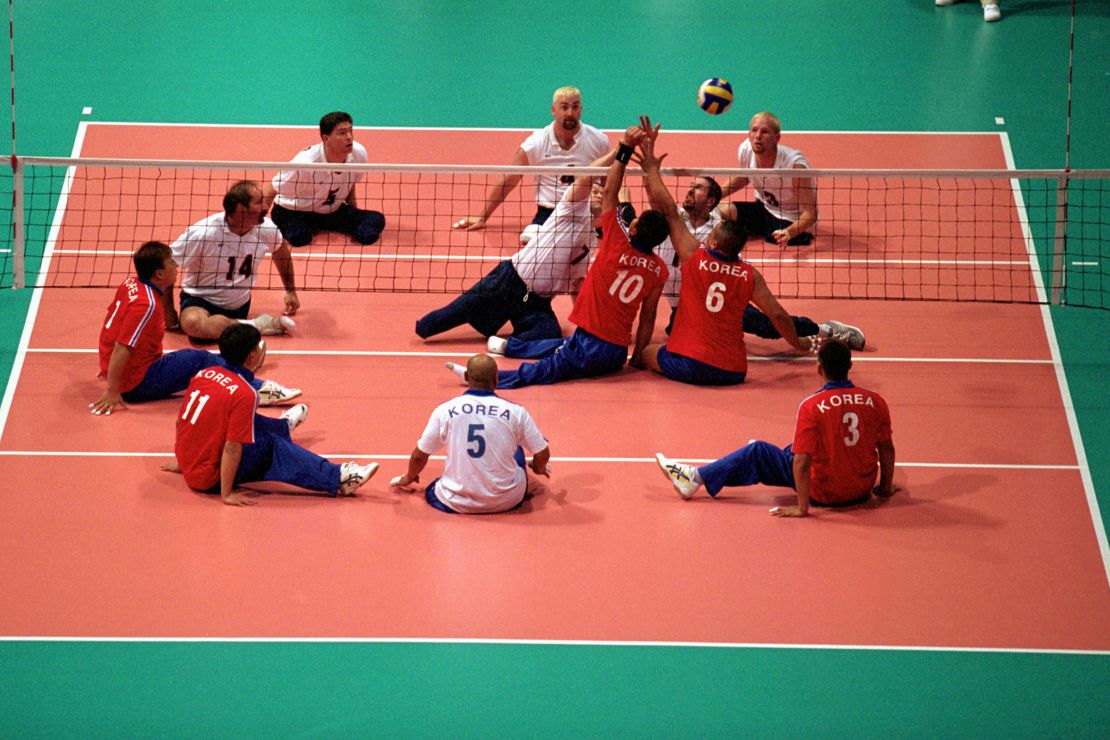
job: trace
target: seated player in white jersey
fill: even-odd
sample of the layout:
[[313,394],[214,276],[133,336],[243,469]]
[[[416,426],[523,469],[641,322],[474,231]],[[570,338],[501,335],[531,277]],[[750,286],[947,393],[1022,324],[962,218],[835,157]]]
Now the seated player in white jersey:
[[[519,251],[499,264],[478,282],[446,306],[430,312],[416,322],[415,331],[419,337],[426,339],[467,323],[481,334],[490,338],[489,350],[512,357],[528,357],[525,343],[547,339],[562,339],[561,326],[550,304],[554,296],[561,293],[576,293],[589,265],[589,252],[596,243],[594,220],[601,210],[601,189],[588,177],[579,177],[573,185],[565,189],[551,216],[542,224],[526,228],[528,239]],[[589,164],[595,167],[609,166],[618,148],[614,148]],[[508,321],[513,326],[509,339],[494,337]]]
[[[696,176],[692,182],[678,212],[699,243],[705,243],[715,227],[723,220],[719,207],[723,190],[714,178],[707,176]],[[830,319],[818,324],[808,317],[790,315],[797,334],[815,353],[820,340],[831,337],[843,341],[853,349],[864,349],[865,335],[859,327]],[[664,296],[671,307],[671,316],[665,331],[670,335],[681,286],[681,274],[679,257],[669,238],[655,250],[671,269],[668,280],[664,288]],[[768,318],[751,303],[743,311],[743,332],[767,339],[780,339],[781,335]],[[737,220],[734,205],[724,204],[733,220]],[[747,226],[740,218],[740,225]]]
[[[666,266],[652,250],[667,236],[666,218],[659,211],[647,210],[627,225],[619,220],[619,195],[625,170],[636,144],[654,133],[633,125],[625,131],[617,153],[608,171],[602,194],[601,237],[595,258],[568,319],[578,328],[566,339],[538,340],[526,343],[542,360],[521,364],[517,369],[499,371],[498,388],[507,389],[606,375],[620,371],[628,361],[628,347],[634,343],[632,358],[636,362],[649,342],[654,328],[657,305],[666,276]],[[462,368],[449,361],[447,368],[462,377]],[[633,326],[639,321],[633,340]]]
[[175,461],[161,465],[162,470],[183,474],[188,485],[195,490],[220,496],[224,504],[242,506],[257,503],[253,494],[237,490],[241,485],[262,482],[280,482],[312,491],[344,496],[353,495],[378,469],[378,463],[363,465],[353,462],[334,464],[291,441],[291,432],[304,422],[309,408],[300,403],[276,419],[257,414],[259,399],[252,386],[255,371],[263,361],[265,348],[258,330],[251,325],[232,324],[219,337],[221,365],[205,368],[196,373],[188,386],[179,411],[176,426]]
[[[365,177],[361,172],[315,170],[283,170],[266,187],[264,196],[267,207],[272,202],[271,216],[287,242],[294,247],[307,246],[319,231],[331,231],[345,234],[361,245],[371,245],[377,241],[385,227],[385,216],[378,211],[359,208],[354,186]],[[353,119],[347,112],[335,111],[322,116],[319,126],[321,142],[304,149],[292,159],[294,164],[337,163],[368,163],[366,148],[354,140]]]
[[[207,217],[189,227],[171,246],[174,260],[185,272],[181,282],[180,315],[174,307],[172,284],[163,294],[164,308],[168,329],[179,328],[196,344],[214,343],[227,326],[236,322],[251,323],[265,335],[293,333],[297,326],[291,317],[301,306],[297,295],[291,253],[274,224],[265,215],[261,189],[253,181],[243,180],[233,184],[223,198],[223,211]],[[283,316],[262,315],[247,320],[251,307],[251,297],[260,261],[269,252],[285,289]]]
[[793,443],[784,448],[765,442],[755,440],[715,462],[699,467],[682,463],[657,453],[656,458],[661,469],[683,499],[690,499],[702,485],[713,498],[725,487],[761,484],[795,489],[797,496],[796,505],[771,507],[770,514],[782,517],[805,517],[811,507],[843,507],[866,503],[874,495],[885,500],[899,490],[893,482],[896,458],[888,404],[878,393],[855,385],[848,379],[852,352],[841,341],[829,340],[819,349],[817,371],[826,383],[818,392],[803,400],[798,409]]
[[[757,305],[791,346],[804,351],[789,316],[771,292],[757,269],[739,257],[746,235],[738,223],[724,220],[715,227],[704,244],[700,244],[688,228],[662,179],[659,169],[663,156],[657,157],[654,152],[655,139],[646,137],[641,143],[641,164],[652,205],[664,214],[668,223],[671,241],[679,257],[682,273],[682,284],[672,332],[667,344],[649,344],[643,354],[643,365],[674,380],[701,385],[733,385],[745,381],[747,360],[743,337],[742,316],[750,300]],[[650,121],[645,118],[640,127],[650,130]]]
[[[749,232],[763,237],[765,241],[783,246],[806,246],[813,242],[812,230],[817,220],[816,186],[811,178],[768,177],[732,177],[722,188],[724,197],[747,186],[750,180],[755,192],[755,200],[748,202],[736,202],[721,205],[722,216],[729,219],[741,219]],[[751,119],[747,138],[738,149],[739,167],[746,169],[809,169],[810,165],[802,152],[792,148],[780,145],[781,125],[778,118],[771,113],[766,111],[755,114]]]
[[[582,106],[580,91],[576,87],[566,86],[555,90],[552,100],[553,122],[544,128],[534,132],[521,144],[510,163],[513,167],[563,165],[586,166],[606,153],[610,148],[608,137],[598,129],[581,122]],[[452,228],[470,230],[482,229],[493,213],[520,182],[521,175],[505,175],[499,177],[489,191],[481,213],[476,216],[467,216],[455,222]],[[548,218],[561,198],[565,189],[575,181],[573,176],[540,175],[536,179],[536,212],[531,223],[542,224]]]
[[467,361],[464,377],[469,389],[461,395],[441,404],[434,410],[410,458],[407,472],[390,480],[392,486],[413,491],[432,454],[445,446],[447,450],[444,472],[441,477],[429,483],[425,489],[425,501],[436,509],[450,513],[480,514],[509,511],[521,506],[528,492],[524,448],[533,453],[531,468],[535,474],[549,477],[549,444],[526,409],[495,394],[497,367],[493,357],[479,353]]

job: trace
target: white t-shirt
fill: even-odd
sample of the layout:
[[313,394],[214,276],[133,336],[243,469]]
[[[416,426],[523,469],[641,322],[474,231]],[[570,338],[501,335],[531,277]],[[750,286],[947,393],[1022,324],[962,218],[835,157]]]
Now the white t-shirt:
[[[786,179],[779,177],[751,177],[751,182],[757,197],[771,214],[780,219],[788,221],[795,221],[802,215],[798,194],[798,179]],[[791,169],[800,164],[808,170],[811,166],[800,151],[780,145],[777,148],[776,158],[773,169]],[[746,169],[757,168],[750,141],[745,138],[738,150],[739,167]]]
[[531,292],[544,297],[569,292],[572,279],[579,273],[583,274],[588,262],[589,251],[596,243],[596,233],[592,225],[589,194],[583,199],[576,201],[567,200],[572,188],[567,188],[551,215],[544,224],[540,225],[536,236],[510,258],[519,276]]
[[[564,165],[587,166],[610,150],[610,143],[605,134],[597,128],[581,123],[573,144],[569,149],[563,149],[554,133],[555,121],[546,127],[531,134],[520,146],[526,155],[530,166],[559,166]],[[573,178],[569,176],[543,175],[536,178],[536,200],[539,205],[551,208],[558,202],[567,186],[573,183]]]
[[[669,237],[655,249],[657,255],[664,260],[669,269],[669,275],[662,292],[673,309],[677,305],[681,286],[681,264],[675,264],[676,251]],[[679,213],[682,217],[687,227],[694,235],[698,242],[704,244],[715,227],[721,222],[722,218],[718,210],[714,208],[709,214],[707,221],[696,229],[691,226],[689,215],[682,207],[678,207]]]
[[[278,194],[274,202],[286,209],[326,214],[335,212],[347,199],[354,185],[363,179],[363,173],[320,170],[284,170],[274,177],[272,184]],[[326,159],[323,141],[299,152],[291,161],[295,163],[325,163]],[[368,163],[367,150],[359,143],[354,141],[352,151],[345,161],[349,163]]]
[[534,453],[549,446],[531,416],[523,407],[499,397],[491,391],[470,390],[438,406],[433,412],[417,446],[424,454],[433,454],[446,445],[447,449],[445,469],[436,486],[438,498],[450,508],[461,513],[494,513],[511,509],[522,501],[526,491],[526,476],[513,457],[518,446]]
[[237,309],[249,300],[261,259],[266,253],[275,251],[281,245],[282,237],[276,225],[268,218],[242,236],[229,231],[224,212],[218,212],[192,225],[171,245],[174,260],[185,272],[181,284],[184,291],[223,308]]

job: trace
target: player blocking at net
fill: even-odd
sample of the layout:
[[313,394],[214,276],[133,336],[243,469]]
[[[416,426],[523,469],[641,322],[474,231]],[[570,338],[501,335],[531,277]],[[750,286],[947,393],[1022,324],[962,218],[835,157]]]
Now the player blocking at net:
[[[99,340],[99,376],[107,379],[107,386],[98,399],[89,405],[93,415],[110,415],[114,409],[134,403],[166,398],[185,389],[194,375],[205,368],[225,365],[223,358],[204,350],[185,349],[163,354],[165,326],[162,295],[176,282],[177,268],[170,247],[163,243],[152,241],[141,245],[132,256],[136,274],[120,285],[107,309]],[[253,378],[250,382],[258,394],[260,405],[283,403],[301,395],[301,390],[285,387],[275,381]]]
[[266,481],[285,483],[309,490],[343,496],[351,496],[376,473],[379,464],[360,465],[354,462],[335,464],[291,442],[291,433],[306,420],[308,407],[300,403],[276,419],[257,414],[259,400],[252,388],[253,373],[262,363],[266,352],[259,331],[251,325],[234,324],[227,327],[218,338],[222,365],[200,371],[191,380],[181,405],[176,424],[175,461],[160,465],[163,470],[183,474],[188,485],[195,490],[220,495],[224,504],[242,506],[257,503],[257,497],[235,489],[244,484]]
[[[189,227],[172,245],[174,259],[185,272],[181,285],[180,314],[174,309],[172,283],[163,295],[167,324],[171,329],[178,327],[196,343],[209,344],[215,341],[226,327],[234,322],[251,323],[265,335],[293,333],[297,327],[291,317],[300,308],[290,250],[275,225],[266,217],[261,188],[254,181],[242,180],[233,184],[223,198],[223,211],[209,216]],[[259,262],[269,252],[285,289],[283,316],[264,314],[249,320],[252,289],[255,284]]]

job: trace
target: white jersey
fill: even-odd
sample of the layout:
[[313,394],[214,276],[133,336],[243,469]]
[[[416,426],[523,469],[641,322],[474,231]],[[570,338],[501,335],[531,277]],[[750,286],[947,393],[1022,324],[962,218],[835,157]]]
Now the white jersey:
[[[787,221],[795,221],[802,215],[798,194],[797,179],[784,179],[780,177],[751,177],[751,182],[757,197],[769,212],[777,218]],[[800,151],[779,144],[773,169],[791,169],[800,165],[809,170],[810,164]],[[758,167],[749,140],[745,139],[741,144],[738,151],[739,167],[746,169],[754,169]]]
[[433,454],[446,445],[447,449],[445,469],[436,486],[438,498],[450,508],[461,513],[494,513],[511,509],[522,501],[526,491],[526,475],[513,458],[518,446],[535,453],[549,446],[531,416],[523,407],[499,397],[494,392],[470,389],[462,395],[437,406],[416,446],[425,454]]
[[567,200],[572,188],[567,188],[547,221],[539,226],[537,234],[511,258],[514,268],[531,293],[544,297],[569,292],[573,278],[580,273],[584,276],[590,250],[596,243],[596,233],[593,227],[589,194],[583,199],[575,201]]
[[[320,170],[284,170],[274,177],[272,184],[277,193],[274,203],[291,210],[326,214],[335,212],[347,199],[354,185],[363,179],[363,173]],[[295,163],[325,163],[326,159],[323,142],[300,151],[291,161]],[[345,161],[349,163],[368,163],[367,150],[360,144],[354,141],[352,151]]]
[[[677,305],[681,286],[681,265],[677,260],[677,253],[669,237],[655,249],[657,255],[664,260],[669,269],[669,275],[664,287],[663,294],[673,309]],[[713,230],[723,219],[716,207],[710,212],[706,222],[697,228],[692,227],[688,213],[682,207],[678,207],[678,211],[687,227],[694,235],[698,242],[704,244]]]
[[[520,145],[530,166],[558,166],[563,165],[588,166],[609,151],[610,143],[605,134],[597,128],[582,123],[571,147],[567,150],[561,146],[554,133],[555,121],[532,134]],[[542,175],[536,177],[536,199],[538,204],[552,209],[562,196],[568,185],[573,183],[573,176]]]
[[261,258],[281,246],[282,237],[276,226],[268,217],[241,237],[229,230],[224,213],[220,211],[190,226],[171,246],[174,261],[185,271],[181,284],[183,291],[226,309],[237,309],[249,300]]

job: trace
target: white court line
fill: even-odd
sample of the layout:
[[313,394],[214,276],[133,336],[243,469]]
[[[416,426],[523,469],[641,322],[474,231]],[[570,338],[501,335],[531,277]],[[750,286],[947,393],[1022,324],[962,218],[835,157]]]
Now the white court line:
[[140,643],[206,643],[227,644],[250,643],[371,644],[430,644],[511,645],[613,647],[663,647],[717,649],[788,649],[826,651],[866,650],[871,651],[1038,654],[1051,655],[1110,655],[1110,650],[1097,650],[1006,647],[926,646],[902,645],[755,643],[691,642],[667,641],[631,641],[508,639],[478,638],[347,637],[335,638],[305,637],[197,637],[193,636],[159,637],[14,636],[0,636],[0,642]]

